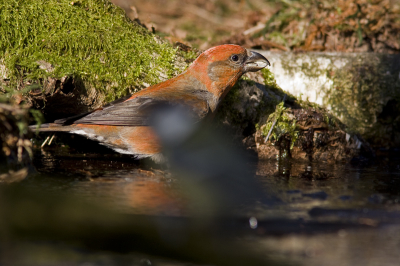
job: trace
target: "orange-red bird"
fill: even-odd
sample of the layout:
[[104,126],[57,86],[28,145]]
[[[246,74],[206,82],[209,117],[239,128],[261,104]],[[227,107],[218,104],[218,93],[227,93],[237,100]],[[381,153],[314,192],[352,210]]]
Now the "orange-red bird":
[[123,100],[118,100],[106,106],[84,114],[68,118],[57,120],[52,123],[42,125],[39,131],[60,131],[83,135],[104,145],[120,153],[133,155],[137,158],[151,157],[155,161],[161,160],[161,148],[158,138],[149,124],[149,107],[161,104],[177,104],[189,107],[199,120],[214,114],[219,104],[232,87],[244,73],[257,71],[270,65],[269,61],[262,55],[237,45],[221,45],[209,49],[202,53],[188,68],[185,72],[169,80],[149,87],[138,92]]

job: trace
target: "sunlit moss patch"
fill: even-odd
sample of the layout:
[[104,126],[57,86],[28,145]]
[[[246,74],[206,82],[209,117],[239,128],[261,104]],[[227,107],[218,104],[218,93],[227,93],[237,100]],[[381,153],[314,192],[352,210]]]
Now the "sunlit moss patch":
[[[48,77],[60,78],[67,75],[80,78],[97,89],[104,90],[106,86],[110,89],[105,93],[107,100],[112,100],[149,84],[153,84],[170,77],[177,71],[174,65],[176,50],[169,44],[163,41],[136,23],[129,20],[121,9],[104,0],[83,0],[74,2],[62,0],[2,0],[0,4],[0,56],[7,70],[6,78],[14,88],[28,80],[38,80]],[[41,67],[41,62],[52,64],[50,69]]]

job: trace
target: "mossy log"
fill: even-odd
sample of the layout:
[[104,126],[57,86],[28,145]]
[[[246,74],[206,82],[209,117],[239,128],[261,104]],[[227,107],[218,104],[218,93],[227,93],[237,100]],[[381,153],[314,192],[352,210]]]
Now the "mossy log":
[[320,104],[330,110],[342,120],[351,131],[359,133],[375,147],[400,147],[400,55],[393,55],[370,53],[284,53],[262,52],[272,63],[271,70],[274,74],[278,85],[284,90],[304,100]]
[[353,131],[330,111],[315,103],[304,101],[281,89],[274,78],[274,74],[270,70],[266,69],[259,73],[252,73],[238,82],[222,104],[217,116],[219,124],[230,129],[236,137],[242,140],[246,147],[256,151],[260,159],[275,159],[285,157],[302,160],[324,161],[329,162],[348,161],[361,155],[366,156],[373,156],[374,153],[369,144],[358,134]]
[[12,95],[20,95],[13,100],[18,103],[23,102],[42,111],[49,120],[87,111],[140,89],[167,79],[184,69],[187,65],[183,56],[192,57],[191,53],[182,52],[137,23],[127,18],[123,10],[106,0],[62,1],[53,0],[49,1],[1,1],[0,6],[0,93]]

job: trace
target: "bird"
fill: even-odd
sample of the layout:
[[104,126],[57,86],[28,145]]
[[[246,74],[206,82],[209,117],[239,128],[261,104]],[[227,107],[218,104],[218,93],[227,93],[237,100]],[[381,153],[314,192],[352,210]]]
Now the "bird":
[[30,127],[39,131],[56,132],[66,132],[84,136],[110,148],[119,153],[133,155],[135,159],[150,158],[156,162],[161,162],[165,159],[162,153],[162,147],[159,138],[153,129],[150,122],[152,111],[162,106],[184,106],[194,117],[193,121],[200,121],[213,118],[220,103],[226,95],[243,74],[260,70],[266,66],[270,66],[270,62],[261,54],[247,49],[238,45],[225,44],[210,48],[199,55],[193,63],[182,73],[168,80],[148,87],[127,97],[122,98],[89,112],[57,120],[52,123],[43,124],[38,128],[34,126]]

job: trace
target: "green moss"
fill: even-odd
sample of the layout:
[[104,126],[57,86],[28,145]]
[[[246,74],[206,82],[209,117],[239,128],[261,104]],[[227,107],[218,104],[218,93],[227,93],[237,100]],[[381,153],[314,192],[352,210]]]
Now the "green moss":
[[[122,10],[105,0],[83,0],[74,2],[63,0],[0,0],[0,55],[6,66],[11,87],[17,88],[17,85],[29,80],[40,80],[49,76],[59,78],[66,76],[78,77],[105,93],[108,101],[133,92],[139,88],[149,84],[154,84],[161,81],[161,75],[164,79],[171,77],[176,71],[174,64],[176,50],[170,44],[160,41],[157,37],[126,17]],[[54,70],[48,72],[38,66],[40,59],[53,65]],[[111,88],[108,92],[104,91],[106,87]]]
[[284,106],[284,102],[283,101],[277,105],[275,109],[275,112],[271,114],[268,118],[267,123],[261,127],[261,133],[265,138],[268,134],[272,127],[273,127],[271,135],[275,140],[279,140],[283,135],[289,136],[291,140],[291,144],[290,148],[292,149],[294,145],[298,138],[299,133],[296,129],[296,120],[293,115],[289,114]]
[[[333,106],[333,111],[343,118],[351,128],[356,129],[362,133],[373,121],[374,117],[381,107],[381,103],[377,101],[372,101],[372,99],[381,99],[381,94],[386,90],[385,85],[381,81],[382,73],[378,73],[377,63],[371,62],[359,62],[355,61],[348,63],[344,68],[339,70],[332,76],[333,84],[332,89],[327,91],[328,96],[327,103]],[[358,77],[361,73],[362,77]]]
[[265,68],[261,70],[264,80],[264,84],[266,88],[266,90],[271,92],[273,92],[268,94],[268,101],[264,109],[265,110],[264,114],[268,115],[274,112],[275,108],[275,106],[279,104],[285,96],[286,94],[286,99],[290,100],[291,101],[297,101],[297,98],[295,97],[291,94],[283,90],[276,82],[276,80],[274,74],[268,69]]
[[199,50],[193,48],[187,51],[181,50],[179,50],[177,52],[177,54],[184,59],[186,65],[185,68],[189,67],[190,63],[191,63],[201,54]]
[[[301,73],[307,78],[325,80],[327,85],[320,86],[320,92],[324,95],[323,104],[328,107],[348,126],[348,130],[359,133],[365,138],[373,143],[385,143],[395,142],[400,143],[396,138],[394,131],[388,128],[389,123],[394,129],[399,128],[400,123],[395,118],[399,115],[394,110],[388,113],[386,112],[388,101],[395,103],[400,103],[400,79],[399,81],[400,66],[398,60],[395,56],[390,55],[365,53],[355,55],[351,54],[343,55],[297,54],[289,60],[282,60],[282,66],[288,74]],[[297,101],[303,107],[320,108],[317,104],[312,104],[305,101]],[[328,125],[337,125],[341,121],[333,119]],[[389,117],[391,122],[381,121],[382,117]]]
[[245,82],[249,85],[251,86],[255,84],[255,81],[250,78],[249,77],[244,75],[244,76],[241,77],[241,81]]
[[274,75],[269,69],[265,68],[261,70],[264,80],[264,86],[265,84],[267,90],[272,91],[275,95],[271,95],[273,98],[276,94],[280,98],[275,98],[276,102],[275,101],[275,105],[278,104],[285,95],[289,98],[295,99],[295,97],[291,94],[283,90],[276,82],[275,76]]
[[[270,70],[265,68],[261,71],[264,79],[265,85],[267,90],[273,92],[273,94],[269,94],[270,102],[265,107],[264,105],[265,115],[268,115],[268,118],[264,126],[255,125],[261,130],[262,135],[266,137],[273,125],[273,129],[271,135],[275,140],[279,140],[280,136],[286,135],[290,136],[291,140],[291,149],[298,138],[298,132],[296,129],[296,119],[285,110],[284,103],[281,99],[286,97],[287,98],[295,99],[295,97],[288,93],[283,91],[276,82],[275,78],[273,74]],[[280,98],[274,96],[274,94],[280,97]]]
[[268,88],[280,91],[282,91],[282,90],[276,82],[276,80],[274,74],[267,68],[263,68],[261,71],[262,74],[264,79],[265,86]]
[[389,55],[376,55],[372,58],[369,54],[361,55],[356,58],[349,58],[348,63],[340,69],[337,69],[330,78],[333,84],[326,92],[324,103],[330,106],[333,112],[338,115],[351,131],[359,133],[366,139],[375,145],[399,145],[400,141],[396,137],[398,128],[400,124],[397,118],[399,114],[397,106],[390,111],[390,103],[400,103],[400,81],[398,77],[400,72],[400,66],[397,60],[395,60]]

